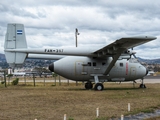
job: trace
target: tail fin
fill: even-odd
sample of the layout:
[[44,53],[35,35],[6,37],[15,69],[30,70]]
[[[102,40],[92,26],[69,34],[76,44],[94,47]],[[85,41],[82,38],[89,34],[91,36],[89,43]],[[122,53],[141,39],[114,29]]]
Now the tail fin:
[[[25,36],[24,25],[22,24],[8,24],[7,28],[7,32],[5,38],[4,50],[11,49],[27,48],[26,38]],[[18,67],[22,66],[22,63],[23,65],[25,58],[26,60],[27,53],[14,52],[6,51],[5,50],[5,54],[7,62],[8,63],[10,67]]]

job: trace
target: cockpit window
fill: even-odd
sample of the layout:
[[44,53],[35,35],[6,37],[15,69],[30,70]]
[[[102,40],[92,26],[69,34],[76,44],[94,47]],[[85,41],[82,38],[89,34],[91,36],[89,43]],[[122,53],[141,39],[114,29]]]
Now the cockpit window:
[[128,62],[133,63],[139,63],[137,59],[133,58],[132,58],[128,60],[130,61]]
[[123,67],[123,63],[120,63],[120,67]]

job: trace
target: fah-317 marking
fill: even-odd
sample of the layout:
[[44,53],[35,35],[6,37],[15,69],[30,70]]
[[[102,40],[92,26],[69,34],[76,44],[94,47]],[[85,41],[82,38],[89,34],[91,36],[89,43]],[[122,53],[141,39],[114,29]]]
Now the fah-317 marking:
[[44,49],[44,52],[51,53],[63,53],[63,49]]

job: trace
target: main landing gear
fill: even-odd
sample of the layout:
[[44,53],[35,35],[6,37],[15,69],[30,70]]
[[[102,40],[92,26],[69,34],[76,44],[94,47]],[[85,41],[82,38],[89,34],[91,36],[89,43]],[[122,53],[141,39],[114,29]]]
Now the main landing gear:
[[[101,83],[96,83],[94,87],[94,90],[102,91],[104,88],[103,84]],[[93,82],[92,84],[89,80],[86,84],[85,82],[85,88],[88,89],[92,89],[93,87]]]
[[[103,84],[99,82],[98,76],[96,75],[94,76],[95,84],[94,89],[100,91],[102,91],[104,88]],[[85,88],[88,89],[92,89],[93,87],[93,86],[92,82],[88,81],[89,82],[85,83]]]
[[89,82],[85,83],[85,88],[88,89],[92,89],[93,87],[93,86],[92,82],[88,81]]
[[105,88],[104,87],[102,83],[96,83],[94,87],[95,90],[101,91]]
[[144,80],[142,77],[142,82],[139,87],[140,88],[146,88],[146,87],[143,80]]

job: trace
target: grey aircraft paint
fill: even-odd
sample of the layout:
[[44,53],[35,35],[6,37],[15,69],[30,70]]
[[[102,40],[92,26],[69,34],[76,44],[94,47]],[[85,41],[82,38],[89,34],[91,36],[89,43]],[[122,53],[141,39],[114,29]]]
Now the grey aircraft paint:
[[5,54],[7,61],[11,67],[18,67],[22,65],[24,61],[27,57],[36,58],[54,59],[58,60],[48,67],[53,72],[55,72],[60,75],[69,79],[77,81],[82,81],[86,82],[85,87],[87,89],[92,89],[93,85],[92,84],[93,81],[95,84],[95,90],[103,90],[103,82],[112,81],[117,81],[121,82],[128,81],[134,81],[137,79],[142,79],[142,83],[139,87],[144,87],[143,81],[143,77],[147,74],[146,68],[140,64],[137,60],[131,57],[135,52],[128,49],[142,44],[143,44],[152,40],[156,39],[156,37],[148,36],[128,37],[119,39],[112,43],[101,48],[91,48],[93,47],[87,48],[83,47],[71,48],[65,47],[67,48],[55,48],[33,49],[28,49],[25,34],[24,28],[23,24],[12,24],[8,24],[7,29],[4,48]]

